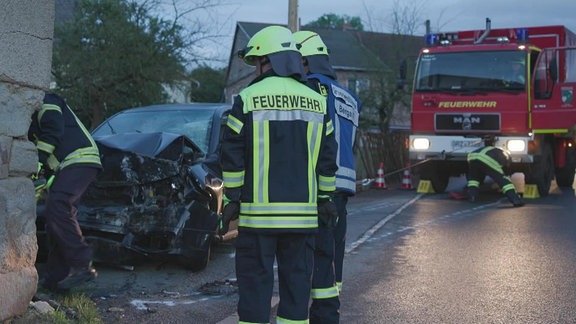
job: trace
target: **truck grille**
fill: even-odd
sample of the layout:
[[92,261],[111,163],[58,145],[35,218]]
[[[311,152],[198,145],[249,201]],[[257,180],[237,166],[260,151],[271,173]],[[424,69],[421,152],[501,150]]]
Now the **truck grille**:
[[468,132],[472,132],[500,131],[501,127],[500,119],[500,114],[465,113],[437,113],[435,116],[435,131],[460,132],[464,131]]

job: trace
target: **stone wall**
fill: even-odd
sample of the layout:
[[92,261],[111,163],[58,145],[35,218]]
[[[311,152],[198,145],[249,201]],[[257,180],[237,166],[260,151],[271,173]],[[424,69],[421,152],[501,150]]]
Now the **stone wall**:
[[37,247],[36,239],[34,187],[29,177],[37,169],[37,154],[34,144],[27,140],[27,132],[33,111],[40,107],[44,92],[49,85],[52,54],[52,44],[54,20],[54,0],[3,0],[0,12],[0,56],[2,60],[0,67],[0,322],[26,312],[29,303],[37,289],[38,277],[35,266]]

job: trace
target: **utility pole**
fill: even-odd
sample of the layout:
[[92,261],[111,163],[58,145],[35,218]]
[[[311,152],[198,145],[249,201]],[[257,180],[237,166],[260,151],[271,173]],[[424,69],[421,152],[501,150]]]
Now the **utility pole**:
[[293,32],[295,32],[299,30],[298,15],[298,0],[289,0],[288,17],[288,28]]

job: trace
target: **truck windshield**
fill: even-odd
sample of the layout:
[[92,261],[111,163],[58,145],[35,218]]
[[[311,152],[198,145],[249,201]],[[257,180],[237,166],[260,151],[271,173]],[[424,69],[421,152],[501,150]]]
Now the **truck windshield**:
[[444,91],[457,92],[480,91],[521,91],[525,89],[527,72],[526,65],[526,53],[521,51],[478,51],[474,52],[434,53],[422,54],[419,59],[418,70],[416,76],[415,91]]

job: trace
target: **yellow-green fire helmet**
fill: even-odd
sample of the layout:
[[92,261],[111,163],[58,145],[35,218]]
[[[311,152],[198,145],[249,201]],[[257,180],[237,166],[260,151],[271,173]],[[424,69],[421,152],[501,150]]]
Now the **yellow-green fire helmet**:
[[255,65],[255,58],[286,51],[293,51],[298,52],[298,51],[294,37],[289,29],[281,26],[269,26],[264,28],[252,36],[246,48],[238,52],[238,56],[244,60],[248,65]]
[[308,31],[301,31],[293,33],[296,40],[301,56],[305,58],[304,63],[308,68],[308,72],[311,74],[322,74],[330,77],[336,80],[336,74],[329,61],[329,51],[326,45],[320,36],[316,32]]
[[310,31],[299,31],[294,33],[294,37],[296,42],[299,46],[299,50],[302,56],[305,57],[315,55],[330,55],[326,45],[318,34],[314,32]]
[[268,26],[258,32],[250,39],[246,48],[238,52],[238,56],[242,59],[249,65],[256,66],[257,58],[266,56],[275,74],[280,76],[291,77],[301,81],[305,81],[306,74],[302,62],[302,57],[296,46],[296,42],[292,33],[289,29],[281,26]]

